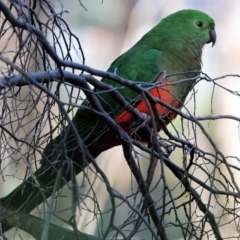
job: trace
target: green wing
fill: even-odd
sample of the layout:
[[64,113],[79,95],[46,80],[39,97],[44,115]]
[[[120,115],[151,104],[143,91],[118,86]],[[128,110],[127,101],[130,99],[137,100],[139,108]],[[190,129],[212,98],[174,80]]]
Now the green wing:
[[[110,72],[115,73],[123,78],[139,82],[148,83],[153,82],[160,72],[160,51],[156,49],[150,49],[146,46],[135,46],[124,54],[122,55],[114,61],[108,70]],[[94,127],[94,132],[98,132],[103,129],[106,124],[97,116],[91,110],[87,109],[79,109],[76,114],[73,120],[77,128],[79,135],[85,140],[86,136],[88,138],[87,142],[91,142],[95,138],[94,134],[88,135]],[[97,90],[96,93],[100,102],[104,109],[110,116],[114,118],[123,111],[122,107],[111,97],[109,93]],[[124,97],[126,101],[131,102],[140,95],[135,91],[130,88],[125,87],[116,81],[104,78],[102,82],[112,86],[119,91],[120,94]],[[87,101],[82,105],[87,107],[88,103]]]

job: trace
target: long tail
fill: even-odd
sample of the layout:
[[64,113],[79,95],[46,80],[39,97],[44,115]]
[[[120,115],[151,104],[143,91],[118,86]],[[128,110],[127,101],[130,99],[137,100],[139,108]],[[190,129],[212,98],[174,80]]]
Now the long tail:
[[[94,151],[88,152],[88,150],[84,145],[83,147],[84,153],[77,148],[67,151],[65,156],[61,143],[59,146],[60,139],[63,139],[61,134],[51,142],[44,151],[46,159],[41,166],[33,175],[29,177],[25,180],[14,190],[9,194],[1,199],[5,204],[9,204],[10,206],[25,212],[30,212],[49,197],[52,195],[58,173],[62,167],[61,183],[57,185],[59,190],[62,186],[72,179],[72,172],[69,166],[69,161],[72,160],[74,172],[77,174],[83,170],[90,163],[92,159],[96,158],[101,152],[96,149]],[[58,157],[58,153],[64,156]],[[54,157],[54,160],[50,160]]]
[[[60,172],[62,173],[60,176],[60,180],[57,184],[57,190],[64,186],[67,182],[71,180],[74,174],[80,173],[94,159],[104,150],[95,147],[93,148],[87,148],[83,141],[77,141],[73,133],[68,126],[67,129],[50,142],[43,152],[43,157],[42,164],[36,172],[25,180],[15,189],[8,195],[0,199],[0,203],[13,209],[19,210],[21,212],[29,213],[39,205],[48,199],[53,193],[57,178]],[[80,138],[82,132],[79,128],[79,124],[73,121]],[[7,225],[2,225],[2,232],[6,232],[11,228]],[[83,135],[86,140],[86,136],[84,133]]]

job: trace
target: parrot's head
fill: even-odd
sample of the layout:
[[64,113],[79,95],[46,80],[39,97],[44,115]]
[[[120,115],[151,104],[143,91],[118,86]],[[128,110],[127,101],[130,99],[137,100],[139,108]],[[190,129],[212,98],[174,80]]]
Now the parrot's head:
[[179,12],[178,13],[180,18],[187,20],[182,24],[187,26],[185,26],[186,31],[192,32],[192,34],[196,40],[197,41],[201,42],[203,45],[207,43],[212,43],[212,47],[216,43],[216,39],[215,24],[213,19],[208,15],[200,11],[196,10],[183,10]]
[[181,46],[184,48],[189,47],[189,49],[194,48],[201,50],[205,44],[210,43],[215,44],[216,40],[215,24],[213,19],[208,15],[200,11],[188,9],[189,10],[182,10],[174,13],[161,20],[152,30],[141,39],[140,44],[146,44],[152,47],[155,47],[161,50],[171,48],[175,46],[180,50]]
[[196,45],[201,48],[208,43],[212,43],[212,47],[216,43],[216,39],[215,24],[213,19],[207,14],[197,10],[193,10],[187,9],[189,10],[182,10],[172,14],[167,17],[160,22],[161,25],[171,26],[170,32],[172,28],[172,33],[168,33],[170,34],[169,38],[175,38],[180,40],[178,41],[185,41],[186,44],[191,44]]

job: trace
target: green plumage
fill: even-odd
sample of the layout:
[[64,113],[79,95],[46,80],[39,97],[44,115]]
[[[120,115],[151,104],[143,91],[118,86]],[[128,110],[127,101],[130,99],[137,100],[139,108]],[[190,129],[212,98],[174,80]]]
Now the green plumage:
[[[203,46],[210,41],[215,42],[214,22],[211,17],[197,10],[183,10],[168,16],[146,34],[129,50],[114,61],[108,71],[115,72],[120,76],[124,78],[139,82],[143,82],[147,84],[153,82],[161,71],[165,70],[169,74],[175,73],[201,70],[201,58]],[[85,157],[89,160],[86,154],[87,148],[78,144],[69,126],[66,130],[57,137],[48,145],[43,153],[43,163],[41,168],[37,170],[34,174],[41,186],[42,192],[46,198],[51,195],[57,172],[57,168],[53,169],[51,165],[53,163],[65,164],[63,177],[68,181],[71,179],[67,162],[73,160],[74,164],[75,172],[78,173],[89,163],[85,161]],[[107,128],[105,123],[94,113],[89,108],[88,102],[86,100],[83,105],[78,110],[73,120],[75,126],[80,137],[87,146],[96,140],[103,130]],[[12,192],[0,200],[16,208],[22,207],[22,210],[29,212],[39,205],[44,200],[41,194],[39,194],[39,187],[36,187],[35,181],[30,177]],[[115,118],[123,110],[116,101],[112,99],[109,93],[96,90],[98,98],[104,109],[111,117]],[[126,100],[131,103],[138,97],[138,93],[129,88],[124,87],[114,80],[106,79],[102,79],[103,82],[117,88]],[[183,101],[188,93],[192,88],[194,82],[189,81],[184,83],[173,85],[171,90],[174,95]],[[101,153],[102,149],[91,149],[92,158],[96,157]],[[168,79],[173,82],[182,78],[186,75],[177,75]],[[198,73],[189,73],[186,77],[196,77]]]

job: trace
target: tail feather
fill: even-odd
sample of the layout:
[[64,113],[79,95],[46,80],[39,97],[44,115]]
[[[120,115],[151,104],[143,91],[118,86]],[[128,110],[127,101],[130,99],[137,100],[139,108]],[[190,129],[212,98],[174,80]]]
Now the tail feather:
[[[61,182],[58,186],[58,190],[69,181],[72,179],[72,173],[69,167],[70,161],[73,165],[73,168],[76,174],[80,173],[87,165],[103,151],[97,148],[87,148],[83,141],[80,143],[75,139],[70,127],[67,127],[64,133],[60,133],[56,138],[52,140],[44,150],[42,163],[39,169],[31,176],[22,182],[19,186],[6,196],[0,199],[4,204],[28,213],[38,206],[52,195],[58,171],[62,168],[63,169],[62,173]],[[81,133],[80,123],[74,119],[73,122],[79,134],[83,140],[88,133],[84,127]],[[91,137],[88,141],[94,141]]]

